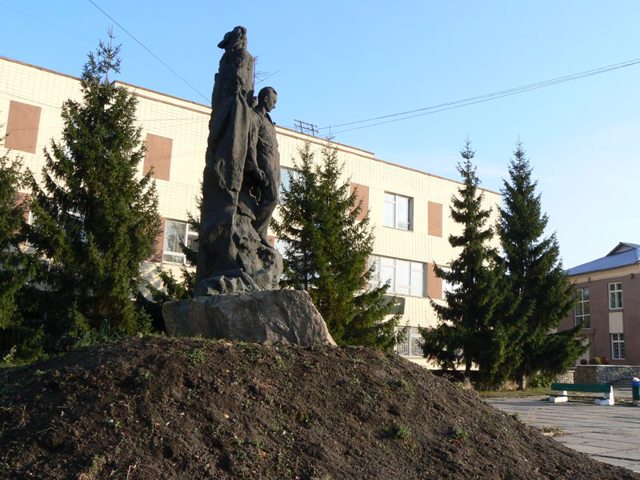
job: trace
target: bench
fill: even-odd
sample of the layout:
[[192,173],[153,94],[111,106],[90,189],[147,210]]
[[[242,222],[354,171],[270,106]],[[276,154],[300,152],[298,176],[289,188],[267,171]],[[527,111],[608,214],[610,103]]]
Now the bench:
[[610,384],[580,384],[558,383],[551,383],[551,390],[555,392],[560,392],[559,396],[554,394],[549,396],[549,401],[553,403],[562,403],[568,401],[568,392],[593,393],[600,393],[604,396],[594,399],[594,403],[598,405],[604,405],[609,406],[614,405],[614,398],[613,389]]

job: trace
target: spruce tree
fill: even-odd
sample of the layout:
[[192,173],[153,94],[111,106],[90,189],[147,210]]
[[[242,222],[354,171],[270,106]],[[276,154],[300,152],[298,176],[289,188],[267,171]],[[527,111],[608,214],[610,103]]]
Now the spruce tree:
[[435,265],[435,273],[452,287],[444,293],[445,304],[431,302],[440,320],[436,327],[422,330],[424,355],[446,369],[454,368],[463,364],[468,375],[475,363],[478,367],[481,379],[485,383],[493,383],[493,366],[499,363],[505,347],[505,336],[495,315],[502,298],[499,280],[502,273],[496,264],[497,253],[489,244],[493,236],[492,228],[486,225],[492,211],[482,207],[483,196],[478,187],[480,182],[476,174],[476,168],[472,162],[474,153],[468,140],[461,154],[462,158],[457,167],[463,181],[457,195],[452,198],[451,216],[463,229],[459,235],[450,235],[449,242],[452,247],[461,249],[459,255],[446,270]]
[[27,307],[30,285],[34,278],[39,264],[36,259],[30,252],[25,244],[26,215],[28,210],[24,197],[21,199],[18,192],[25,186],[25,176],[22,169],[22,164],[19,158],[10,158],[7,152],[0,157],[0,359],[6,358],[12,362],[26,361],[38,357],[41,353],[39,342],[41,334],[37,327],[31,325]]
[[120,72],[119,47],[111,46],[112,34],[108,44],[101,42],[95,54],[90,52],[81,77],[82,101],[67,100],[62,107],[63,128],[61,141],[51,141],[50,149],[45,150],[45,165],[42,172],[42,186],[32,178],[34,225],[29,238],[40,254],[49,259],[50,267],[43,281],[46,285],[43,294],[47,296],[46,309],[47,324],[54,334],[70,334],[73,338],[94,334],[131,334],[149,329],[149,319],[132,303],[140,284],[140,265],[151,253],[160,226],[155,185],[149,173],[140,178],[139,172],[145,149],[141,141],[141,129],[135,125],[136,98],[123,87],[115,85],[110,75]]
[[341,181],[342,167],[339,163],[336,148],[327,145],[322,152],[322,161],[315,165],[312,151],[308,142],[299,152],[300,158],[295,164],[296,171],[282,195],[278,221],[272,221],[275,233],[284,246],[284,271],[280,286],[308,291],[314,303],[325,320],[334,339],[341,345],[362,345],[390,351],[402,334],[397,328],[400,317],[395,315],[386,320],[394,306],[386,297],[387,285],[369,286],[373,267],[369,264],[374,240],[368,218],[357,220],[362,207],[357,202],[355,193],[350,191],[349,183]]
[[503,205],[497,229],[500,238],[503,254],[505,291],[508,296],[505,302],[514,308],[504,321],[511,326],[510,353],[508,362],[512,367],[511,375],[518,383],[521,388],[526,388],[527,378],[538,373],[545,375],[564,372],[585,350],[576,336],[579,328],[561,333],[551,333],[574,306],[574,293],[559,259],[559,247],[554,233],[544,238],[544,232],[549,218],[542,212],[541,197],[536,192],[537,182],[532,179],[532,170],[522,145],[518,143],[509,166],[509,179],[503,182]]

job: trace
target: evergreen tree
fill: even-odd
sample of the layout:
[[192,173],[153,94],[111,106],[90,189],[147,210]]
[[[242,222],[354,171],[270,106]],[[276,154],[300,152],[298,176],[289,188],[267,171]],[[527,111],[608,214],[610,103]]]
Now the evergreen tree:
[[64,125],[61,142],[51,141],[50,150],[45,150],[42,187],[32,178],[34,225],[29,239],[41,255],[49,259],[50,267],[45,278],[47,325],[56,334],[71,334],[72,338],[95,334],[131,334],[149,329],[149,319],[132,302],[140,285],[140,264],[151,255],[159,227],[155,185],[149,173],[141,178],[137,178],[144,155],[140,128],[135,125],[136,98],[123,87],[116,86],[109,75],[120,71],[119,47],[113,47],[111,33],[109,44],[101,42],[95,54],[90,53],[81,78],[82,101],[67,100],[63,105],[62,114]]
[[26,184],[20,159],[16,158],[10,159],[7,153],[0,157],[0,359],[7,358],[14,362],[28,360],[38,357],[41,353],[39,342],[41,334],[38,328],[31,326],[28,320],[24,318],[25,308],[29,286],[35,275],[38,263],[25,246],[25,220],[28,209],[23,199],[20,199],[18,192]]
[[545,238],[544,233],[549,218],[542,211],[540,195],[536,193],[537,182],[532,179],[532,170],[521,144],[518,143],[509,166],[509,180],[504,180],[502,192],[504,206],[500,211],[501,216],[497,228],[504,254],[506,303],[513,307],[511,314],[506,316],[505,322],[512,326],[510,342],[512,349],[509,359],[506,363],[512,366],[511,374],[521,388],[526,388],[527,378],[537,373],[550,374],[563,372],[585,351],[576,335],[579,327],[568,332],[551,333],[574,305],[574,293],[559,260],[559,249],[555,234]]
[[500,283],[501,272],[496,262],[497,252],[488,245],[493,236],[493,231],[487,224],[491,211],[482,207],[483,196],[478,187],[480,182],[476,174],[476,169],[472,162],[474,153],[468,140],[461,153],[463,160],[457,166],[464,183],[458,190],[458,195],[452,198],[451,218],[463,227],[460,235],[450,235],[449,242],[453,248],[461,248],[460,253],[447,270],[438,266],[434,268],[436,275],[446,281],[452,287],[443,294],[447,304],[431,302],[439,318],[439,325],[429,329],[422,329],[424,355],[446,369],[454,368],[459,364],[463,364],[467,375],[474,364],[478,366],[482,382],[493,383],[494,365],[498,365],[505,348],[505,335],[495,315],[502,298]]
[[395,304],[386,299],[387,285],[369,287],[373,267],[369,263],[373,246],[373,237],[368,218],[357,220],[362,205],[357,204],[355,193],[350,192],[349,183],[342,183],[340,179],[342,168],[338,161],[336,149],[328,146],[323,149],[321,163],[315,167],[313,154],[308,142],[299,153],[301,157],[295,166],[297,171],[291,178],[290,185],[283,191],[280,212],[280,221],[274,221],[273,226],[277,236],[284,244],[284,271],[281,286],[307,290],[326,322],[330,332],[339,345],[358,344],[390,351],[397,341],[402,338],[403,331],[398,331],[397,327],[400,317],[396,315],[385,321]]

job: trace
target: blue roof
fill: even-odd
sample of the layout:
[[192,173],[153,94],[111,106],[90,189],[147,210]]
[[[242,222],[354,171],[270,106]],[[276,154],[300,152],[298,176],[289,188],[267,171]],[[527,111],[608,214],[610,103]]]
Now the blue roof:
[[576,275],[604,270],[613,269],[640,263],[640,245],[630,243],[620,242],[610,253],[603,257],[574,267],[567,270],[567,275]]

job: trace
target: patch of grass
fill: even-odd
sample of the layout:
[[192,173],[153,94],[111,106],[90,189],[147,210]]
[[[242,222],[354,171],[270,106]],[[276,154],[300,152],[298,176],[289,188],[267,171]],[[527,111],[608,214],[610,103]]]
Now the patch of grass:
[[469,432],[463,429],[458,427],[454,427],[451,431],[451,437],[454,442],[459,443],[460,443],[465,440],[469,437]]
[[276,355],[275,360],[277,367],[283,369],[281,368],[285,368],[286,365],[284,360],[282,356],[280,355]]
[[481,390],[476,392],[483,398],[495,398],[500,397],[515,398],[519,398],[535,396],[547,396],[549,392],[549,388],[545,387],[538,387],[524,390]]
[[187,357],[193,366],[194,365],[203,364],[206,360],[206,351],[202,348],[193,348],[186,352]]
[[519,423],[524,423],[520,414],[521,413],[515,412],[511,414],[511,416],[512,418]]
[[406,427],[395,424],[383,429],[382,436],[386,438],[398,440],[402,440],[406,439],[410,437],[410,430]]
[[87,472],[80,473],[77,478],[79,480],[94,480],[98,478],[98,475],[105,465],[107,461],[106,457],[101,455],[95,454],[92,459],[92,462]]
[[255,344],[242,342],[238,345],[251,362],[255,362],[261,358],[262,356],[260,351]]
[[387,382],[387,384],[391,390],[396,390],[407,387],[407,382],[403,379],[398,379]]
[[553,437],[565,434],[562,428],[557,426],[543,426],[539,428],[540,431],[543,435]]
[[310,427],[314,421],[313,414],[305,411],[304,412],[300,411],[298,411],[296,415],[296,418],[297,422],[305,427]]

